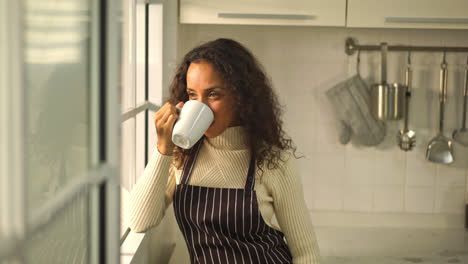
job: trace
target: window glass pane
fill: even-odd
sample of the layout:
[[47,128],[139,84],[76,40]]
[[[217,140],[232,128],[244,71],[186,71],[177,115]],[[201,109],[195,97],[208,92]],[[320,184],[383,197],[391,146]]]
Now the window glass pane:
[[149,7],[149,38],[148,42],[149,48],[149,74],[148,78],[149,84],[149,93],[148,97],[151,102],[157,105],[161,106],[164,98],[162,98],[162,74],[163,50],[162,46],[163,36],[163,4],[151,4]]
[[[124,79],[131,80],[132,71],[135,70],[135,79],[136,85],[132,86],[127,80],[127,85],[123,85],[122,98],[124,113],[136,105],[131,103],[129,98],[134,97],[138,105],[144,102],[145,96],[145,4],[140,2],[134,7],[135,13],[128,11],[125,13],[124,24],[129,24],[122,29],[129,32],[124,32],[124,46],[128,44],[128,48],[124,48],[124,55],[127,51],[127,68],[123,67],[123,71]],[[150,111],[148,115],[148,141],[145,143],[145,116],[144,112],[140,112],[134,120],[134,126],[133,137],[129,136],[132,130],[129,124],[122,125],[122,169],[124,173],[121,181],[123,186],[131,189],[132,181],[138,178],[144,170],[145,164],[145,144],[148,144],[148,157],[150,157],[156,145],[157,138],[153,120],[155,112]],[[163,54],[162,47],[163,17],[162,13],[163,9],[162,4],[151,4],[149,7],[149,66],[148,72],[152,73],[148,75],[149,88],[149,101],[154,104],[158,105],[162,104],[162,59]],[[131,45],[136,42],[135,58],[136,62],[133,66],[131,60]],[[134,156],[130,157],[130,152],[124,149],[128,149],[132,143],[128,142],[133,140]],[[129,10],[133,9],[132,4],[130,0],[125,0]],[[135,28],[129,25],[135,20]],[[132,171],[130,161],[134,162]],[[135,36],[135,40],[132,43],[131,37]],[[135,14],[135,18],[131,17]]]
[[[5,234],[9,217],[6,213],[7,211],[5,202],[7,197],[3,188],[6,188],[6,184],[7,178],[4,176],[7,175],[8,153],[8,147],[7,142],[12,140],[8,138],[8,129],[11,125],[9,127],[8,121],[10,112],[7,98],[9,97],[11,87],[8,83],[7,69],[12,67],[6,59],[0,61],[0,193],[0,241]],[[8,20],[6,9],[6,2],[2,2],[0,5],[0,39],[4,40],[8,37],[6,23]],[[6,58],[8,52],[8,42],[2,41],[0,44],[0,57]]]
[[135,32],[133,29],[135,25],[134,21],[135,17],[134,14],[135,10],[133,6],[133,1],[129,0],[122,0],[122,10],[123,14],[122,25],[122,71],[121,75],[122,81],[121,97],[122,99],[122,109],[124,112],[134,107],[135,107],[135,52],[134,54],[135,49],[134,44],[135,44],[134,37]]
[[145,63],[146,59],[145,50],[145,4],[140,2],[136,4],[136,99],[137,105],[143,103],[145,100]]
[[[148,94],[149,101],[161,107],[163,103],[162,92],[162,82],[163,70],[162,72],[163,54],[163,4],[151,4],[149,7],[149,38],[148,42],[149,48],[149,72],[152,73],[148,75],[149,87],[149,96]],[[154,118],[155,112],[149,110],[148,117],[148,149],[148,157],[150,158],[157,145],[157,137],[154,122]]]
[[[65,1],[43,0],[24,0],[24,34],[25,70],[24,74],[25,104],[25,150],[26,208],[28,215],[34,215],[49,202],[57,198],[57,194],[78,177],[86,176],[90,168],[90,136],[90,62],[89,58],[91,10],[89,0],[71,0]],[[25,262],[29,264],[46,263],[87,263],[88,227],[88,204],[87,193],[85,189],[71,204],[66,204],[58,214],[47,219],[42,219],[47,223],[38,231],[28,235],[28,239],[24,245]]]
[[55,193],[74,178],[86,175],[89,168],[89,140],[90,78],[89,74],[90,18],[90,3],[86,0],[55,1],[51,0],[25,0],[24,4],[25,12],[25,41],[24,45],[25,53],[25,71],[24,75],[25,95],[25,113],[26,123],[25,128],[26,156],[27,209],[29,213],[39,208],[49,199],[53,199]]
[[155,112],[151,111],[149,111],[148,126],[148,159],[150,159],[153,152],[156,148],[157,144],[157,135],[155,126],[154,122],[154,118]]
[[88,192],[84,190],[77,197],[60,212],[56,216],[52,217],[50,222],[31,237],[28,240],[25,245],[25,254],[26,264],[72,263],[88,263],[88,247],[89,243],[87,233],[88,227],[87,223],[88,215]]
[[136,135],[135,139],[137,140],[135,142],[136,146],[135,165],[136,181],[140,177],[144,170],[146,164],[145,163],[145,112],[142,112],[137,115],[136,120]]
[[136,118],[131,118],[122,123],[121,154],[121,185],[128,190],[131,190],[132,186],[132,180],[135,179],[135,122]]

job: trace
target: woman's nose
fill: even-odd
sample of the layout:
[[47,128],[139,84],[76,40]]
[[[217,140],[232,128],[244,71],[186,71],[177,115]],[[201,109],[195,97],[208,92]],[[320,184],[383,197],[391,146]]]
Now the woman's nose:
[[203,96],[199,96],[196,100],[205,104],[207,104],[207,98]]

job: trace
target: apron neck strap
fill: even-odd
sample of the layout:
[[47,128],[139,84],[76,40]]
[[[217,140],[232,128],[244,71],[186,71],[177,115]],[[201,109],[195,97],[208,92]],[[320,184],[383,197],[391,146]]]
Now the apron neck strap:
[[247,178],[245,186],[245,189],[250,191],[254,190],[255,182],[255,159],[252,153],[251,157],[248,171]]
[[188,184],[193,168],[196,159],[204,139],[204,135],[192,148],[185,162],[182,174],[181,184]]

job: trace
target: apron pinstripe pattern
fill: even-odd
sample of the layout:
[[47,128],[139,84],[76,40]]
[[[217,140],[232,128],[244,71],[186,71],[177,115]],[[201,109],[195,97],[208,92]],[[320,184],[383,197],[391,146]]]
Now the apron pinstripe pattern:
[[192,149],[189,157],[185,163],[180,184],[176,186],[173,203],[175,215],[186,242],[192,263],[226,263],[239,264],[262,263],[292,263],[292,256],[285,242],[283,233],[268,226],[264,221],[260,213],[254,188],[255,182],[255,160],[251,157],[245,189],[216,188],[197,186],[188,184],[196,158],[203,142],[203,137]]

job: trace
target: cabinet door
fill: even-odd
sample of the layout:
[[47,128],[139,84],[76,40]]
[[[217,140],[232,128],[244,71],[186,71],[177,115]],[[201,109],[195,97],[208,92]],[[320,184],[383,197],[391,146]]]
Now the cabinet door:
[[348,6],[347,27],[365,27],[388,28],[443,28],[464,29],[468,29],[468,0],[388,0],[384,1],[380,0],[348,0]]
[[233,1],[231,0],[180,0],[180,23],[210,24],[239,24],[262,25],[308,25],[331,26],[345,26],[345,18],[346,0],[258,0],[254,1],[242,0]]

